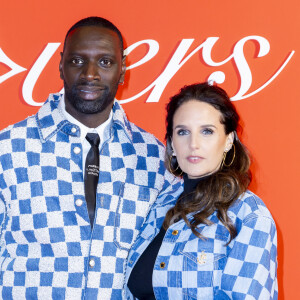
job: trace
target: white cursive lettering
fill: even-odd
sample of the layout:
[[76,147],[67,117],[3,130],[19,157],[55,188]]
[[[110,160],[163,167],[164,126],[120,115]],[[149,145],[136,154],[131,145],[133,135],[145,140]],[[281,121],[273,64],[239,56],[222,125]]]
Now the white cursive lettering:
[[[259,47],[257,57],[258,58],[265,56],[270,52],[270,44],[266,38],[259,36],[253,35],[242,38],[234,46],[232,54],[222,61],[216,62],[212,60],[212,50],[219,38],[220,37],[209,37],[186,56],[187,53],[195,39],[182,39],[173,55],[162,72],[151,84],[135,95],[127,99],[120,99],[121,104],[130,102],[137,99],[146,93],[151,90],[146,102],[158,102],[167,85],[174,76],[187,61],[202,48],[202,56],[204,63],[211,67],[219,67],[232,60],[236,66],[240,84],[238,91],[235,95],[231,97],[231,100],[241,100],[250,97],[259,92],[271,83],[283,70],[294,55],[295,51],[291,52],[282,64],[278,67],[276,72],[261,86],[254,91],[247,94],[252,84],[252,73],[244,54],[244,46],[249,41],[257,42]],[[38,102],[33,99],[33,90],[40,75],[51,58],[57,50],[61,43],[49,43],[30,69],[26,77],[22,87],[22,94],[26,103],[32,106],[41,106],[42,102]],[[127,67],[127,71],[141,66],[152,59],[159,52],[159,42],[148,39],[136,42],[125,50],[125,54],[128,55],[135,49],[144,44],[148,45],[148,52],[138,61]],[[0,62],[8,66],[12,70],[0,76],[0,84],[18,73],[23,72],[27,69],[20,66],[7,57],[0,47]],[[211,73],[208,77],[207,81],[214,81],[220,84],[224,82],[226,78],[224,72],[218,70]]]

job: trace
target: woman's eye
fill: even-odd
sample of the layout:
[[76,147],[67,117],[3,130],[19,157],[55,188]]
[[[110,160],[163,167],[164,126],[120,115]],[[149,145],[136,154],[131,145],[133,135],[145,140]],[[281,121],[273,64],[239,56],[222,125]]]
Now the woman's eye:
[[83,59],[79,58],[74,58],[70,61],[74,64],[83,64],[84,63]]
[[181,129],[177,131],[177,135],[182,136],[183,135],[187,135],[189,133],[188,130],[182,129]]
[[100,65],[106,67],[110,67],[112,65],[112,61],[109,59],[101,59],[100,61]]
[[214,133],[214,131],[213,130],[209,128],[206,128],[202,130],[202,133],[205,135],[210,135]]

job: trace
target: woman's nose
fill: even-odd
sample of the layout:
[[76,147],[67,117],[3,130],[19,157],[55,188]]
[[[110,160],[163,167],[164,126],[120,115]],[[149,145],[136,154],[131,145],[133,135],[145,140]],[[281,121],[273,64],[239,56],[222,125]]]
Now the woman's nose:
[[190,145],[191,149],[198,149],[200,146],[200,139],[198,135],[191,134],[190,139]]

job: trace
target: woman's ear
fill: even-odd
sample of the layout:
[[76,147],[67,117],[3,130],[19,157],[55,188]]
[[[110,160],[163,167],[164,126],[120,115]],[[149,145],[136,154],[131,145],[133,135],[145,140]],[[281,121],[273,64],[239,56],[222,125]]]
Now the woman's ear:
[[227,152],[232,148],[232,145],[234,141],[234,132],[230,132],[232,133],[229,133],[227,137],[225,149],[224,151]]
[[171,141],[171,145],[173,156],[176,156],[176,154],[173,143],[172,138]]

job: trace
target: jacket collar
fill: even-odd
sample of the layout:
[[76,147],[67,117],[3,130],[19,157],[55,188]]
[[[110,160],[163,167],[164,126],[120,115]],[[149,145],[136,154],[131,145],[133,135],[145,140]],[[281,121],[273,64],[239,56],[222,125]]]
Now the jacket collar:
[[115,98],[113,108],[112,107],[113,112],[113,124],[119,126],[123,129],[131,143],[133,143],[133,134],[132,125],[128,120],[124,111],[119,102]]
[[[45,142],[48,140],[59,131],[61,131],[69,135],[75,136],[79,137],[80,131],[78,126],[69,122],[65,117],[62,111],[58,105],[62,97],[62,94],[50,94],[48,98],[38,112],[35,117],[37,124],[41,141]],[[132,144],[132,129],[131,124],[128,120],[123,109],[117,100],[115,98],[113,106],[113,127],[116,126],[124,130],[127,136]],[[74,131],[74,126],[78,130]]]

